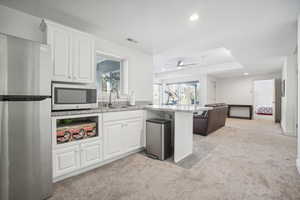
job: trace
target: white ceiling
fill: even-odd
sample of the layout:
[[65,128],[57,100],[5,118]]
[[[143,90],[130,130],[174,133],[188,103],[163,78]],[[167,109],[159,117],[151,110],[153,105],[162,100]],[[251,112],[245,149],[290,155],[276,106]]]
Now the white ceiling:
[[[230,60],[241,64],[245,68],[214,74],[219,77],[240,75],[245,71],[251,73],[267,73],[280,70],[282,63],[282,57],[290,54],[296,49],[296,37],[297,29],[296,22],[300,9],[300,0],[228,0],[224,1],[216,0],[151,0],[133,0],[129,1],[107,0],[6,0],[0,0],[0,4],[26,12],[36,16],[43,17],[71,26],[82,29],[124,45],[137,48],[153,55],[155,63],[155,70],[160,72],[165,64],[174,62],[180,58],[188,61],[201,60],[204,52],[214,52],[211,56],[217,59],[211,63],[220,63],[220,57],[226,61]],[[232,55],[225,58],[213,54],[220,48],[229,49]],[[199,20],[195,22],[190,22],[188,17],[196,11],[199,15]],[[139,44],[132,44],[125,40],[129,37],[137,40]]]
[[[225,48],[219,48],[206,51],[197,50],[197,48],[189,49],[190,48],[180,49],[173,49],[165,53],[158,54],[154,56],[154,70],[156,78],[166,79],[167,77],[174,76],[178,77],[191,76],[195,76],[195,74],[201,74],[208,73],[217,76],[223,73],[218,73],[220,72],[231,71],[240,69],[244,67],[232,56],[231,51]],[[182,66],[177,66],[177,61],[182,61],[184,65]]]
[[229,50],[225,48],[219,48],[207,51],[199,51],[198,52],[196,48],[192,49],[185,49],[185,51],[177,52],[168,52],[168,54],[163,54],[165,53],[154,55],[155,70],[153,71],[158,72],[163,71],[172,70],[176,69],[178,67],[177,65],[178,61],[183,61],[181,62],[185,65],[189,65],[185,67],[193,67],[197,66],[202,67],[214,65],[223,63],[234,62],[236,61]]

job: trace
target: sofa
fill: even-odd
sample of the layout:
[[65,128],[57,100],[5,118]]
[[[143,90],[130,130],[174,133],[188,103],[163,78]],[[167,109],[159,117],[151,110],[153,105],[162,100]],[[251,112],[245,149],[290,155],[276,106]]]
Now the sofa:
[[213,109],[208,111],[204,111],[202,114],[198,115],[199,114],[194,115],[193,122],[193,131],[195,134],[199,134],[205,136],[217,130],[225,125],[227,115],[228,107],[225,103],[217,103],[213,104],[208,104],[204,106],[209,107],[213,107]]

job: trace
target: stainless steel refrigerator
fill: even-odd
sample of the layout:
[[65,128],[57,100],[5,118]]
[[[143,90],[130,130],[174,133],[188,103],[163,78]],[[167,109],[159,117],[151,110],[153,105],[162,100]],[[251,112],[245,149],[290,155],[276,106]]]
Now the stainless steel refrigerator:
[[49,47],[40,43],[14,37],[2,34],[0,34],[0,200],[37,200],[44,199],[50,196],[52,192],[52,166],[51,143],[51,81],[50,77],[51,73],[51,52]]

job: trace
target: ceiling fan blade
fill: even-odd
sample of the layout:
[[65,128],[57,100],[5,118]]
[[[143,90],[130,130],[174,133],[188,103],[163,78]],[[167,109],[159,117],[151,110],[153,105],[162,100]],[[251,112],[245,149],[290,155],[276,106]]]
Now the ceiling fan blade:
[[185,64],[181,63],[180,66],[177,62],[177,65],[171,64],[172,63],[168,63],[164,65],[168,68],[178,67],[176,68],[185,67],[196,65],[201,65],[201,63],[195,63]]
[[184,64],[180,66],[188,66],[195,65],[199,65],[201,63],[192,63],[188,64]]

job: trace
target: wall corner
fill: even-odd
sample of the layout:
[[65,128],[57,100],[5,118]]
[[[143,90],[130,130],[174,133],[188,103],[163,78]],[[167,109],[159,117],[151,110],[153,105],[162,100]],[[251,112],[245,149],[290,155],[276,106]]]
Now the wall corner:
[[296,165],[299,175],[300,173],[300,157],[298,157],[296,161]]

